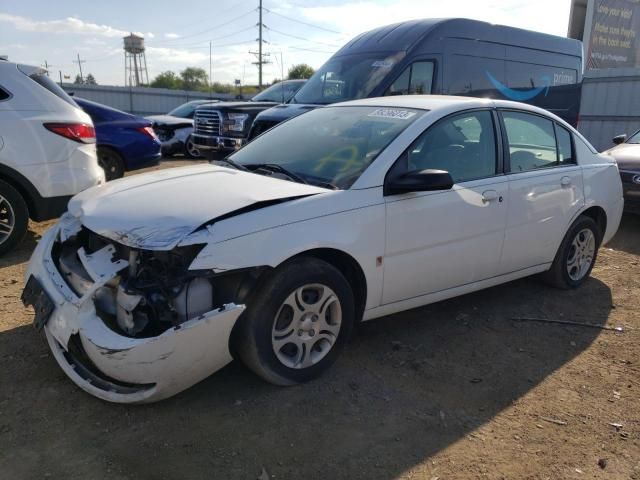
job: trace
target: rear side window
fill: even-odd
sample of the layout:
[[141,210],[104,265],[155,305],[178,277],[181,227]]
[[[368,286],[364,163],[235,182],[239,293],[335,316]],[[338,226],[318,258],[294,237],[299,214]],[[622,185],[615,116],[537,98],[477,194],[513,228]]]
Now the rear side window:
[[556,124],[556,132],[558,147],[558,160],[560,165],[573,164],[577,163],[574,155],[572,146],[571,135],[569,131],[562,127]]
[[525,113],[509,111],[504,111],[503,118],[509,146],[510,162],[510,171],[515,173],[556,166],[558,159],[554,129],[554,125],[552,121],[542,117]]
[[68,94],[57,84],[49,78],[46,74],[35,73],[31,75],[30,74],[29,78],[71,105],[78,107],[78,106]]
[[8,99],[10,96],[10,94],[1,87],[0,88],[0,101],[2,101]]
[[394,83],[390,86],[385,94],[386,96],[395,95],[430,94],[432,89],[434,66],[434,62],[415,62],[407,67]]

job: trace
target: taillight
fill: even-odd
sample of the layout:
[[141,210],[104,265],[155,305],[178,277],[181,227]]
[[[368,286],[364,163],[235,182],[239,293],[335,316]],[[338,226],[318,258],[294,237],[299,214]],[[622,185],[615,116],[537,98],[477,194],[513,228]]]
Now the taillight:
[[83,123],[44,123],[44,127],[50,131],[69,139],[82,143],[88,144],[96,142],[96,136],[94,126]]
[[158,138],[154,131],[152,127],[148,126],[144,127],[141,127],[137,129],[140,132],[145,134],[154,140],[158,141]]

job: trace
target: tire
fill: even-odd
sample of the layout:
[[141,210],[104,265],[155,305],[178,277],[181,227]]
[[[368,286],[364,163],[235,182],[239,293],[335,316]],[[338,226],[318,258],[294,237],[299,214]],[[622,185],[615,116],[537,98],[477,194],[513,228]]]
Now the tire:
[[581,216],[572,224],[565,236],[549,271],[545,273],[543,278],[548,284],[561,289],[574,289],[583,284],[589,276],[596,261],[598,251],[603,235],[595,221],[589,217]]
[[27,231],[29,217],[29,213],[27,205],[24,199],[18,191],[9,184],[0,179],[0,256],[13,249],[23,238]]
[[189,135],[185,141],[184,150],[184,154],[185,158],[192,159],[201,158],[202,156],[198,150],[193,143],[191,135]]
[[121,156],[113,149],[105,147],[98,147],[97,150],[98,162],[105,172],[106,181],[122,178],[125,171],[124,162]]
[[[351,334],[355,317],[354,299],[350,285],[341,273],[333,266],[321,260],[311,257],[300,257],[282,264],[262,281],[255,294],[247,301],[248,306],[240,321],[235,343],[236,351],[245,365],[265,380],[273,384],[285,386],[307,382],[317,377],[333,364]],[[309,303],[304,304],[302,298]]]

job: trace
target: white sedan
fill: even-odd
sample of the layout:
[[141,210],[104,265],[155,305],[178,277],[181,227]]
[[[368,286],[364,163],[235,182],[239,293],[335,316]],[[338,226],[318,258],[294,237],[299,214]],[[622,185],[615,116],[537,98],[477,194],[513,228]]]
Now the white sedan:
[[578,132],[554,115],[534,107],[511,102],[457,97],[413,96],[366,99],[317,109],[275,127],[220,163],[166,170],[119,180],[83,192],[70,202],[68,213],[41,239],[29,264],[23,301],[36,307],[35,327],[43,329],[55,359],[72,381],[91,394],[108,401],[130,403],[154,401],[171,396],[212,374],[236,357],[265,380],[280,385],[300,384],[317,376],[334,362],[356,323],[424,305],[539,273],[559,288],[577,288],[589,277],[599,248],[616,233],[623,208],[621,181],[614,160],[598,154]]

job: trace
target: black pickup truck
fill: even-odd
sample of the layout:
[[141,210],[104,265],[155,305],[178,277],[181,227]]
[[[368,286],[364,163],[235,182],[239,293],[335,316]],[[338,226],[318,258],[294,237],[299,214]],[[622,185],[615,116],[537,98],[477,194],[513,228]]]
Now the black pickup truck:
[[194,131],[191,137],[194,146],[205,156],[214,152],[234,151],[244,144],[248,136],[253,120],[260,112],[279,104],[286,103],[298,90],[304,84],[306,80],[288,80],[273,85],[255,96],[250,101],[226,102],[203,105],[196,109],[194,119]]

